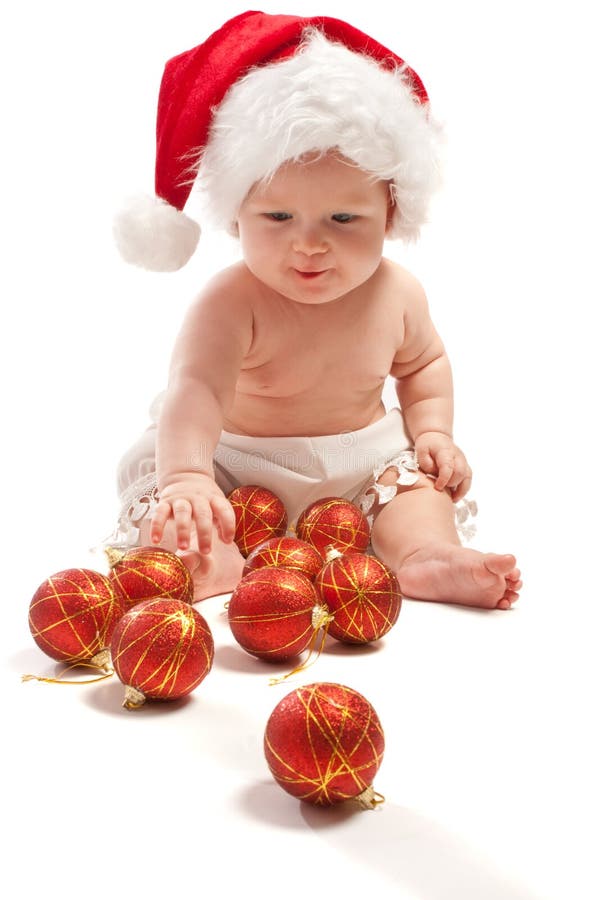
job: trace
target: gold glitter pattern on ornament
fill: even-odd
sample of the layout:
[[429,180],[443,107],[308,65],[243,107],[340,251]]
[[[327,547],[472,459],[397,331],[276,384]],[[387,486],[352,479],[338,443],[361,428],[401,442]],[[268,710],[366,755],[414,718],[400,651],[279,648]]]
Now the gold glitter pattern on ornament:
[[[238,584],[229,602],[228,613],[229,624],[236,639],[246,651],[264,658],[284,659],[286,652],[290,651],[288,658],[302,652],[309,644],[314,628],[312,623],[314,606],[318,598],[311,581],[300,573],[290,570],[278,569],[276,576],[271,566],[253,571]],[[250,631],[242,634],[237,626],[249,626]],[[285,634],[284,640],[277,642],[277,636]],[[249,612],[238,612],[240,606]],[[253,640],[248,640],[249,635],[253,635]],[[296,620],[299,627],[293,627]]]
[[317,501],[300,515],[295,530],[298,537],[307,542],[323,553],[326,546],[332,545],[341,551],[365,549],[369,541],[369,529],[367,521],[360,509],[350,502],[341,498],[333,497]]
[[[283,643],[276,646],[257,649],[247,650],[251,653],[260,653],[262,657],[266,658],[270,655],[275,655],[279,656],[299,643],[309,640],[313,630],[310,624],[300,632],[293,635],[290,639]],[[306,610],[301,610],[294,613],[286,614],[282,614],[261,619],[256,617],[241,617],[231,618],[230,622],[234,624],[245,621],[254,624],[282,622],[300,616],[306,616]],[[294,650],[294,655],[299,651]]]
[[142,547],[127,551],[113,566],[109,576],[116,588],[122,595],[127,605],[131,606],[141,600],[152,599],[156,597],[178,600],[191,603],[193,599],[193,582],[189,570],[178,556],[162,548]]
[[[111,620],[122,608],[116,598],[108,580],[105,576],[87,569],[69,569],[51,576],[37,589],[29,608],[29,625],[33,638],[44,651],[53,658],[67,662],[91,659],[106,646],[107,628]],[[65,639],[74,649],[69,653],[65,652]],[[50,615],[50,604],[54,604],[54,615]]]
[[287,514],[279,498],[266,489],[259,486],[246,486],[233,490],[228,497],[236,515],[236,542],[244,555],[248,555],[257,545],[273,535],[285,532],[287,525]]
[[375,557],[362,554],[348,554],[325,566],[318,578],[317,586],[334,616],[334,624],[331,630],[332,635],[351,642],[364,643],[379,639],[391,629],[398,619],[401,602],[400,588],[394,575],[382,562]]
[[[142,693],[166,699],[172,695],[180,696],[191,691],[202,679],[212,665],[212,638],[209,644],[203,641],[201,647],[205,660],[204,670],[200,676],[195,666],[187,681],[181,681],[181,670],[191,649],[199,644],[195,641],[197,624],[193,609],[189,606],[189,611],[182,607],[166,614],[158,604],[156,609],[151,608],[154,601],[147,601],[141,609],[132,608],[127,615],[127,621],[121,632],[117,645],[112,647],[113,664],[118,675],[122,658],[138,655],[125,681]],[[173,642],[173,634],[179,635]],[[141,620],[144,625],[140,631]]]
[[[297,797],[315,804],[327,805],[348,799],[354,799],[368,788],[383,758],[383,730],[374,709],[357,692],[339,685],[316,684],[298,689],[294,692],[304,711],[304,732],[297,735],[296,742],[309,745],[313,773],[295,768],[271,741],[268,726],[265,736],[265,748],[277,762],[277,770],[269,763],[277,781]],[[344,783],[352,785],[345,789],[339,786]],[[335,697],[330,691],[335,687]],[[357,697],[362,701],[357,707]],[[295,725],[290,721],[290,729]]]
[[312,580],[322,567],[322,558],[316,549],[308,543],[292,537],[274,537],[257,546],[247,558],[244,573],[263,567],[291,568],[304,574]]

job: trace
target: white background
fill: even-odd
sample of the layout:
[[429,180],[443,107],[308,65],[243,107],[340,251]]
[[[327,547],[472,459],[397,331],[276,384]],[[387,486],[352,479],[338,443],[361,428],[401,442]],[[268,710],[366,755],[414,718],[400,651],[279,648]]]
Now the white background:
[[595,133],[599,88],[594,29],[586,2],[378,2],[262,3],[263,11],[342,17],[394,49],[420,73],[448,134],[446,184],[418,247],[389,246],[388,253],[420,276],[453,363],[457,401],[456,435],[475,471],[473,493],[480,505],[478,548],[517,554],[527,584],[515,610],[490,613],[405,601],[397,627],[376,650],[326,653],[303,679],[347,683],[367,695],[386,729],[387,751],[375,785],[388,799],[379,811],[358,814],[305,808],[271,782],[260,745],[267,716],[287,689],[266,686],[271,669],[243,654],[229,636],[220,597],[201,605],[218,644],[213,672],[188,701],[129,713],[120,708],[121,685],[110,682],[78,688],[19,682],[21,672],[54,674],[58,669],[34,646],[27,627],[27,604],[41,580],[72,565],[107,569],[88,549],[111,532],[117,510],[114,473],[119,457],[147,424],[147,405],[165,383],[171,346],[188,303],[209,274],[237,257],[233,241],[206,233],[193,261],[180,274],[152,275],[125,266],[112,246],[111,216],[126,194],[153,188],[155,106],[164,61],[198,43],[244,5],[128,0],[98,4],[24,2],[3,13],[2,39],[3,401],[3,654],[5,877],[14,898],[249,894],[304,898],[311,893],[441,900],[597,897],[598,745],[594,730],[598,712],[597,463],[598,143]]

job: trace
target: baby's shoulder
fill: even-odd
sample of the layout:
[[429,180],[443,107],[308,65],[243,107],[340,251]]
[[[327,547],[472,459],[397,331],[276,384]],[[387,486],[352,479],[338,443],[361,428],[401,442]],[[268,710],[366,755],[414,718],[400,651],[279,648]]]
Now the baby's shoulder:
[[232,311],[242,305],[247,308],[252,305],[256,294],[256,279],[252,276],[244,262],[238,262],[214,274],[203,286],[198,296],[198,302],[207,305],[217,305]]
[[403,266],[394,261],[384,257],[381,262],[380,271],[386,288],[391,287],[399,297],[419,295],[424,293],[423,287],[415,275]]
[[427,302],[424,289],[417,277],[404,267],[394,261],[384,258],[380,266],[381,276],[379,294],[385,298],[384,306],[389,310],[391,304],[392,312],[396,315],[401,315],[405,320],[426,315]]
[[184,347],[197,346],[199,341],[219,341],[225,334],[230,342],[237,342],[246,349],[251,345],[253,329],[253,317],[252,304],[248,302],[248,290],[245,286],[244,272],[235,265],[220,271],[207,280],[189,306],[181,330],[181,337]]
[[203,285],[189,306],[184,328],[211,333],[217,330],[231,331],[236,329],[244,335],[251,334],[256,306],[256,293],[255,280],[244,265],[237,263],[212,275]]

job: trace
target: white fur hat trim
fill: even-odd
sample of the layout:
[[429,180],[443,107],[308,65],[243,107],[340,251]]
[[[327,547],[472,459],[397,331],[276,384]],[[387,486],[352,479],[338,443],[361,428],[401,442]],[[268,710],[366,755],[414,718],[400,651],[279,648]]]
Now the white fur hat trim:
[[389,238],[417,239],[420,227],[426,221],[429,198],[440,182],[438,153],[442,129],[430,118],[428,106],[418,102],[402,69],[386,70],[375,61],[326,38],[319,30],[310,30],[297,53],[281,62],[255,67],[231,87],[215,112],[207,146],[200,151],[198,173],[195,182],[206,212],[216,226],[231,231],[244,198],[255,183],[272,175],[283,163],[313,151],[334,149],[377,178],[391,181],[396,207]]

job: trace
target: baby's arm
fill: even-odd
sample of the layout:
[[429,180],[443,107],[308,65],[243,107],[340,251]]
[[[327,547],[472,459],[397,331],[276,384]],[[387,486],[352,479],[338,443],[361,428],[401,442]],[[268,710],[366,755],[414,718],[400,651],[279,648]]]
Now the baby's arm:
[[396,379],[396,391],[407,429],[413,440],[419,466],[425,473],[435,476],[435,486],[437,490],[449,489],[455,502],[465,496],[471,485],[471,470],[462,452],[455,444],[453,438],[453,393],[451,369],[443,344],[432,323],[424,291],[415,279],[411,279],[407,289],[404,322],[405,330],[403,344],[396,353],[390,374]]
[[213,521],[217,524],[222,541],[232,542],[235,530],[235,518],[232,508],[214,480],[213,455],[221,433],[224,416],[233,402],[238,374],[252,340],[252,309],[236,281],[235,273],[230,268],[213,279],[188,311],[175,345],[171,361],[168,387],[158,424],[157,441],[157,478],[160,500],[152,518],[151,541],[160,542],[167,519],[174,518],[178,547],[186,550],[189,546],[192,528],[195,524],[200,552],[210,553]]

